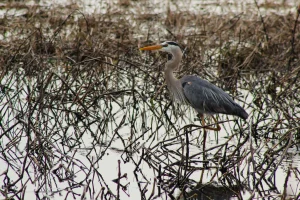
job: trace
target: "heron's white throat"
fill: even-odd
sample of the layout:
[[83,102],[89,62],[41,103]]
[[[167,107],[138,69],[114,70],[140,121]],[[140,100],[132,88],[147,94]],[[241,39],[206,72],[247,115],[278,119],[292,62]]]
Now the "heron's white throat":
[[186,100],[181,83],[174,75],[174,70],[178,69],[180,63],[182,58],[182,53],[180,49],[180,48],[176,51],[172,51],[171,54],[172,54],[172,58],[171,59],[167,61],[165,69],[165,78],[167,85],[168,88],[174,101],[178,101],[182,103],[186,103]]

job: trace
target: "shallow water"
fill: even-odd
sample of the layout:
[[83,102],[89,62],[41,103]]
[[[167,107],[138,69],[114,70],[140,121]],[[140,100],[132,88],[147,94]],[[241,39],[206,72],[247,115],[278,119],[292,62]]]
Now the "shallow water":
[[[51,199],[65,199],[69,190],[77,194],[68,198],[73,199],[83,196],[92,199],[99,199],[104,188],[107,195],[111,192],[119,195],[120,199],[139,199],[143,195],[148,198],[158,195],[157,199],[170,199],[168,192],[174,189],[173,196],[180,196],[182,184],[191,192],[198,183],[205,184],[213,181],[217,189],[223,186],[239,186],[235,192],[230,194],[233,199],[243,198],[248,199],[252,194],[256,197],[265,196],[272,198],[280,197],[286,187],[286,195],[296,196],[300,191],[299,181],[300,151],[289,143],[285,147],[279,135],[276,139],[268,138],[271,130],[266,129],[266,124],[274,122],[272,110],[269,119],[259,122],[254,121],[261,113],[251,105],[256,97],[248,89],[240,89],[244,83],[239,84],[239,103],[244,106],[251,115],[247,123],[230,116],[220,116],[222,131],[216,133],[209,130],[206,141],[206,154],[202,153],[203,149],[202,139],[204,133],[202,129],[191,130],[185,126],[189,124],[201,125],[194,111],[187,106],[169,105],[170,101],[165,99],[151,99],[148,91],[156,91],[155,83],[147,79],[148,74],[134,69],[127,62],[119,62],[112,72],[104,74],[89,71],[73,77],[64,71],[64,67],[58,65],[43,73],[39,78],[28,78],[22,69],[17,69],[18,73],[7,73],[0,83],[8,85],[9,90],[1,94],[1,116],[4,121],[2,131],[17,124],[11,131],[1,135],[1,148],[5,155],[9,155],[10,164],[1,165],[0,174],[7,174],[13,181],[18,179],[24,161],[28,168],[22,179],[26,182],[25,199],[34,199],[37,191],[40,197],[47,196]],[[205,14],[236,15],[242,12],[246,15],[257,15],[257,9],[253,3],[237,3],[225,1],[207,1],[203,2],[193,1],[182,2],[156,1],[150,2],[130,1],[129,5],[120,5],[119,1],[112,2],[98,1],[84,1],[75,5],[86,14],[113,12],[111,13],[124,13],[134,23],[136,13],[146,13],[164,15],[168,7],[175,10],[193,12],[198,15]],[[274,7],[277,1],[268,6],[263,6],[258,10],[263,15],[273,12],[278,12],[283,15],[289,12],[294,12],[296,1],[286,1],[284,5]],[[38,102],[41,93],[39,86],[44,84],[51,73],[55,73],[50,86],[45,89],[44,99],[38,104],[38,109],[29,116],[29,110]],[[59,7],[74,3],[67,1],[39,1],[41,7]],[[24,16],[24,9],[2,9],[0,15]],[[151,71],[149,55],[142,54],[140,64],[142,69]],[[247,139],[254,125],[258,126],[257,130],[266,133],[268,137],[256,139],[253,134]],[[136,40],[142,40],[147,30],[146,25],[144,30],[136,33]],[[282,125],[281,134],[289,137],[289,129]],[[86,84],[85,79],[97,83],[92,87]],[[228,174],[220,172],[219,166],[225,166]],[[95,102],[95,109],[86,98],[86,95]],[[30,141],[32,155],[26,150]],[[149,22],[156,26],[161,27],[159,22]],[[277,150],[283,148],[277,153],[272,154],[271,150]],[[274,162],[268,163],[271,159],[267,156],[273,156]],[[26,5],[33,5],[34,1],[28,1]],[[258,5],[265,5],[266,1],[260,1]],[[215,69],[210,69],[211,74],[217,73]],[[22,184],[18,183],[16,188],[23,188]],[[31,130],[29,137],[26,132],[27,128]],[[103,84],[111,90],[105,91]],[[269,105],[265,104],[262,108],[267,109]],[[8,37],[7,32],[1,39]],[[56,107],[47,107],[50,103]],[[41,155],[39,151],[48,153]],[[112,95],[102,95],[109,92]],[[64,94],[65,89],[69,95]],[[28,125],[30,120],[33,125]],[[295,111],[296,116],[300,113]],[[288,171],[290,175],[287,180]],[[123,90],[128,92],[118,92]]]

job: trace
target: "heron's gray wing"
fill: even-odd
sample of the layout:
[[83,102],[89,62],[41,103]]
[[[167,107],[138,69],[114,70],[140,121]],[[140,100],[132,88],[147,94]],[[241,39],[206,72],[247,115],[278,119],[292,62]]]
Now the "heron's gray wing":
[[184,76],[181,80],[182,87],[186,98],[193,108],[197,110],[199,113],[204,114],[204,113],[211,114],[220,113],[240,116],[243,118],[246,116],[242,116],[241,112],[245,112],[244,109],[234,102],[230,96],[221,89],[207,81],[200,78],[196,76]]

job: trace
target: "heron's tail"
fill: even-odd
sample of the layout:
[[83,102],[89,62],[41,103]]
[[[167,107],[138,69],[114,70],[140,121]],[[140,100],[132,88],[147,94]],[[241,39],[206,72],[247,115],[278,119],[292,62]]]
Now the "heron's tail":
[[239,107],[236,111],[236,115],[240,117],[245,120],[247,119],[249,115],[248,114],[242,107],[238,106]]

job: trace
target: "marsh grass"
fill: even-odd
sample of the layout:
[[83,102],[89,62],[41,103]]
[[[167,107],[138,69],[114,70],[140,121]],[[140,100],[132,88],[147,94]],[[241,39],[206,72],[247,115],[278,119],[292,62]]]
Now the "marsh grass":
[[[8,3],[1,9],[28,9],[22,16],[8,16],[1,18],[0,72],[1,88],[0,125],[1,153],[0,157],[6,168],[1,174],[2,185],[1,194],[6,199],[26,199],[28,184],[35,184],[35,195],[37,199],[59,194],[66,198],[120,199],[122,195],[130,195],[127,182],[122,182],[130,172],[124,172],[122,168],[127,162],[134,164],[133,172],[142,199],[172,198],[211,197],[211,191],[219,190],[243,200],[244,190],[256,197],[300,198],[298,191],[287,195],[289,176],[293,173],[299,182],[299,169],[288,166],[283,193],[278,189],[275,182],[275,173],[284,161],[298,152],[300,133],[300,94],[299,68],[300,42],[299,10],[286,15],[269,14],[265,16],[254,15],[250,18],[242,13],[224,15],[198,14],[184,10],[178,6],[161,13],[145,12],[146,7],[156,6],[144,1],[120,1],[116,4],[107,4],[106,13],[89,15],[77,10],[77,4],[46,9],[39,6],[30,6],[14,2]],[[176,75],[196,74],[225,89],[249,112],[250,116],[246,123],[226,116],[218,116],[221,124],[231,124],[223,127],[228,137],[219,142],[217,133],[215,144],[202,149],[203,131],[194,114],[171,103],[166,87],[159,90],[164,83],[163,72],[165,55],[155,53],[141,54],[137,47],[155,43],[160,40],[177,40],[185,52],[182,66]],[[116,190],[112,189],[112,180],[106,180],[97,167],[110,151],[121,153],[114,182],[117,186]],[[145,163],[152,169],[156,178],[150,180],[140,166]],[[204,183],[203,178],[207,172],[211,173],[210,181]],[[90,163],[84,163],[78,156],[83,153]],[[137,5],[141,6],[134,14],[129,8]],[[191,176],[199,172],[201,179],[196,180]],[[180,197],[176,197],[174,190],[181,189]],[[76,179],[81,174],[81,180]]]

